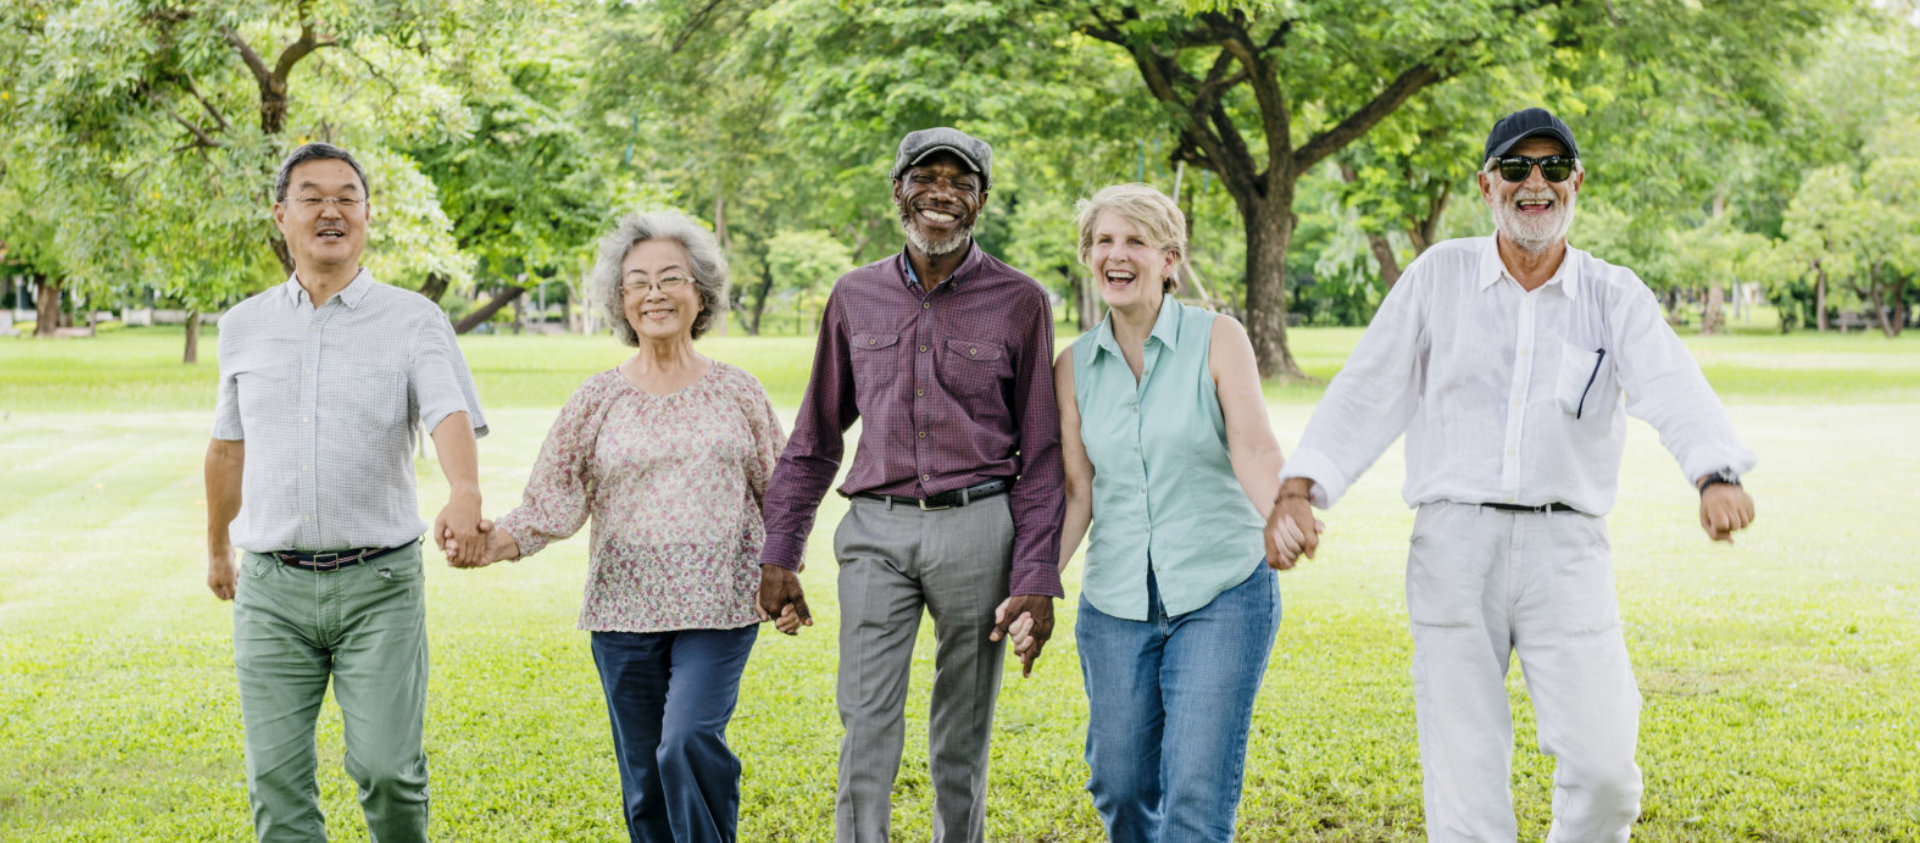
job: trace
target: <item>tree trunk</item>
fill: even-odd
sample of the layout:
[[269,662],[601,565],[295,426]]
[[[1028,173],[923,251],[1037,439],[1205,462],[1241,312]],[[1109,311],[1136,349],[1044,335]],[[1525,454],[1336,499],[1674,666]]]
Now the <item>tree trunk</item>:
[[763,269],[751,309],[742,315],[749,335],[760,336],[762,329],[762,322],[766,306],[773,284],[773,279],[770,270]]
[[[1390,291],[1402,273],[1388,238],[1384,234],[1368,230],[1365,235],[1380,272],[1381,277]],[[1350,165],[1343,161],[1338,164],[1338,168],[1344,182],[1350,185],[1357,182],[1357,174]],[[1189,241],[1191,237],[1191,216],[1188,221]]]
[[201,319],[201,313],[196,309],[188,311],[185,327],[185,342],[183,354],[183,364],[197,364],[197,350],[199,339]]
[[1723,332],[1725,320],[1723,303],[1724,295],[1723,290],[1717,281],[1709,280],[1705,308],[1702,319],[1701,335],[1716,335]]
[[1246,257],[1246,327],[1255,352],[1258,369],[1263,378],[1279,378],[1286,381],[1309,381],[1292,356],[1287,345],[1285,260],[1295,222],[1291,210],[1294,184],[1288,183],[1284,189],[1266,197],[1252,198],[1239,202],[1248,243]]
[[1817,275],[1815,295],[1816,325],[1817,332],[1824,333],[1829,330],[1829,325],[1827,311],[1827,298],[1828,280],[1826,270],[1817,259],[1813,264]]
[[516,300],[527,291],[524,287],[508,286],[495,295],[493,299],[459,320],[454,326],[456,334],[464,334],[491,319],[494,314]]
[[61,292],[61,286],[59,282],[44,275],[34,276],[36,287],[35,301],[36,307],[36,321],[35,338],[52,339],[59,325],[59,315]]
[[1379,268],[1381,277],[1390,291],[1402,273],[1388,238],[1382,234],[1368,233],[1367,240]]
[[1408,231],[1416,256],[1425,252],[1433,243],[1438,235],[1439,228],[1451,195],[1451,186],[1443,184],[1440,193],[1431,199],[1427,216]]
[[444,295],[450,283],[450,278],[442,273],[430,273],[424,281],[419,293],[437,304]]

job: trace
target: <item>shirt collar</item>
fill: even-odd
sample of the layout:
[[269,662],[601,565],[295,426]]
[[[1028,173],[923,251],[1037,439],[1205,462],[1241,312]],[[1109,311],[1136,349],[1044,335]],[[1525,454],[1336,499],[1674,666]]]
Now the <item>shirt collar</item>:
[[[362,265],[352,281],[334,296],[349,308],[355,308],[373,288],[373,281],[369,271]],[[300,283],[296,272],[282,286],[291,304],[301,305],[309,303],[309,296],[306,290]]]
[[[1579,257],[1584,254],[1568,244],[1560,265],[1554,274],[1540,289],[1554,288],[1570,299],[1577,298],[1580,282]],[[1486,237],[1477,277],[1476,290],[1483,291],[1501,279],[1510,276],[1499,254],[1496,235]]]
[[[979,247],[977,241],[970,240],[967,249],[967,254],[960,265],[945,283],[950,283],[956,287],[970,276],[980,265],[984,258],[984,253]],[[904,246],[896,257],[904,285],[910,289],[917,288],[921,283],[912,267],[907,250]]]
[[[1162,346],[1170,351],[1177,348],[1181,323],[1180,312],[1184,307],[1171,294],[1163,296],[1162,304],[1154,326],[1149,335],[1149,340],[1158,340]],[[1105,351],[1118,357],[1122,356],[1113,333],[1111,311],[1096,328],[1096,352]]]

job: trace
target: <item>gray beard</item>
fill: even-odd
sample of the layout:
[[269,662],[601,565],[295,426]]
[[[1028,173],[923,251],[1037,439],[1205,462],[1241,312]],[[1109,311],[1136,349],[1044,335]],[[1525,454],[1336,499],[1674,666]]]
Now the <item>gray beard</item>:
[[928,257],[939,257],[958,251],[969,243],[972,237],[973,226],[969,225],[955,232],[953,236],[945,240],[937,241],[930,240],[913,221],[910,212],[903,208],[899,214],[899,222],[908,241]]
[[1493,221],[1497,231],[1515,246],[1528,253],[1539,253],[1564,240],[1574,217],[1574,195],[1570,192],[1564,201],[1557,196],[1550,197],[1556,202],[1556,212],[1551,218],[1539,220],[1529,220],[1522,217],[1512,204],[1523,196],[1517,193],[1506,203],[1490,203]]

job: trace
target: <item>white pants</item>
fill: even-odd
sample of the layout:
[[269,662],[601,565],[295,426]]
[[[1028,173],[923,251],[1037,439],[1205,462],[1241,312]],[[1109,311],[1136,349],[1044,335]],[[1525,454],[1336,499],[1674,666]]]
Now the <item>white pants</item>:
[[1511,655],[1517,651],[1536,715],[1540,751],[1556,758],[1550,843],[1613,843],[1626,840],[1639,811],[1641,774],[1634,762],[1640,698],[1625,649],[1613,585],[1605,520],[1576,513],[1514,513],[1467,504],[1424,504],[1417,513],[1407,568],[1407,600],[1414,645],[1413,674],[1428,831],[1430,841],[1514,841],[1518,835],[1509,787],[1513,726],[1505,682]]

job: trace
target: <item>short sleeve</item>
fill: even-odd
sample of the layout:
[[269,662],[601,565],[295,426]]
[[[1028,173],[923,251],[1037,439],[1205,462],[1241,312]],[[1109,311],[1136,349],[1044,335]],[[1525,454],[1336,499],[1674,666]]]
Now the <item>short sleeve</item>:
[[476,437],[484,437],[488,431],[471,372],[457,343],[453,329],[445,314],[434,308],[418,324],[410,374],[410,385],[418,410],[419,423],[430,433],[451,414],[466,411]]
[[229,441],[240,441],[245,439],[240,408],[237,371],[232,365],[233,351],[229,346],[239,332],[230,330],[223,330],[218,333],[217,356],[219,363],[219,378],[212,438]]

